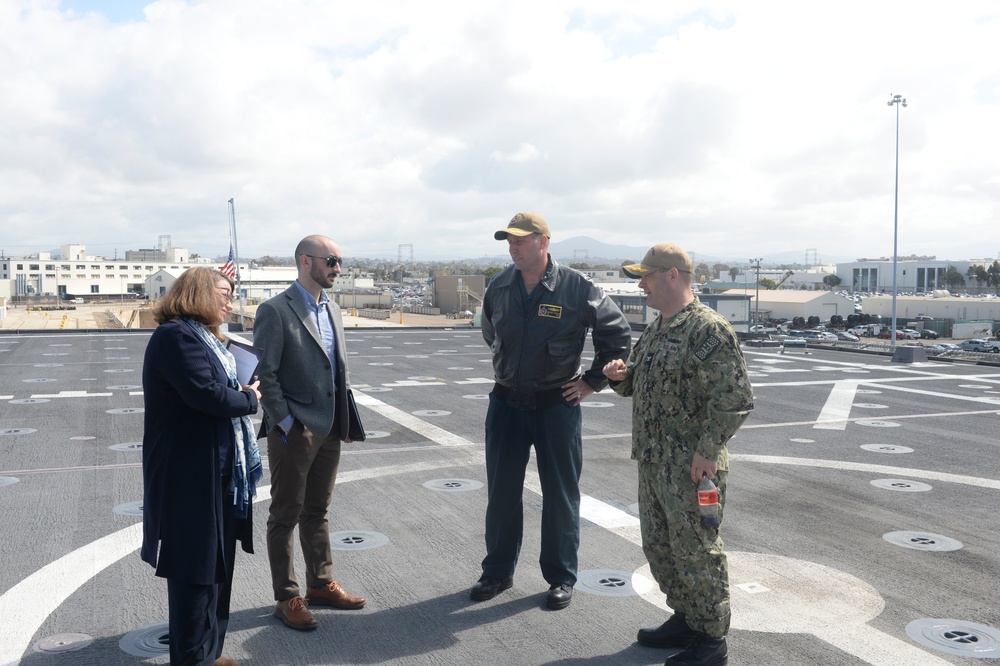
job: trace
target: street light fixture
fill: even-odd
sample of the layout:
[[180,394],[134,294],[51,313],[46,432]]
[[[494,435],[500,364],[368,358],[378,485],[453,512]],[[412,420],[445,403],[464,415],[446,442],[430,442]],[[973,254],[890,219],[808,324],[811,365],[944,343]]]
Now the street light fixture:
[[762,260],[761,258],[751,258],[749,260],[750,264],[756,268],[756,291],[754,307],[754,325],[760,325],[759,316],[759,298],[760,276],[760,264]]
[[899,164],[899,107],[907,107],[907,100],[900,95],[891,94],[891,98],[887,103],[889,107],[896,106],[895,163],[894,219],[893,250],[892,306],[891,313],[892,318],[891,327],[891,350],[895,352],[897,329],[897,279],[898,247],[898,186]]

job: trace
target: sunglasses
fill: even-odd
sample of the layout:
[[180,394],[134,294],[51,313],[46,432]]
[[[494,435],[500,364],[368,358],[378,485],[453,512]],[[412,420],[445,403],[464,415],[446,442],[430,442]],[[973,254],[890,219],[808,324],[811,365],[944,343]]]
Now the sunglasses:
[[310,255],[303,255],[312,258],[325,260],[326,266],[332,268],[337,265],[343,265],[343,261],[341,257],[331,255],[326,257],[322,257]]

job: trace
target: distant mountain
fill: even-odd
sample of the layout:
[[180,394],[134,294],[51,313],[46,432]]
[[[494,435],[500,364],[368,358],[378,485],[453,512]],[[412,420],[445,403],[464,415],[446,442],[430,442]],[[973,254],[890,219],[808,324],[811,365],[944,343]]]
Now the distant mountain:
[[580,262],[593,263],[597,260],[603,260],[608,263],[619,263],[626,260],[637,262],[641,260],[649,248],[620,245],[611,245],[586,236],[580,236],[560,241],[550,243],[549,252],[557,260],[566,263]]

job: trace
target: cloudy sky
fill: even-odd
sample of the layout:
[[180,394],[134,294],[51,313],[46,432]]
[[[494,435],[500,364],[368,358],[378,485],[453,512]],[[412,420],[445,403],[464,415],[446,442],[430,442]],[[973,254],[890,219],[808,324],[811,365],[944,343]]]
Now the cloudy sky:
[[[396,257],[400,245],[411,245],[416,259],[479,257],[506,251],[491,235],[519,210],[536,210],[549,220],[555,242],[580,235],[639,248],[671,240],[704,257],[832,261],[892,255],[896,114],[899,109],[899,253],[958,259],[1000,257],[1000,3],[970,0],[956,3],[739,1],[387,0],[0,0],[0,251],[17,257],[75,241],[99,256],[155,246],[163,234],[175,245],[210,257],[228,252],[228,199],[234,198],[240,255],[289,254],[302,235],[319,232],[338,240],[345,255]],[[892,92],[907,97],[907,108],[886,105]]]

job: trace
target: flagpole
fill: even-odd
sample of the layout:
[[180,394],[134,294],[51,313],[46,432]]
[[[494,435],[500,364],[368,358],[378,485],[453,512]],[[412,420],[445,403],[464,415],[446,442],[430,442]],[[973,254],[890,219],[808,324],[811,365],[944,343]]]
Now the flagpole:
[[241,277],[239,267],[239,255],[236,228],[236,224],[234,202],[234,198],[228,199],[230,219],[230,239],[234,254],[234,265],[236,277],[236,292],[239,296],[240,307],[239,311],[241,331],[245,330],[245,323],[243,299],[241,288]]

